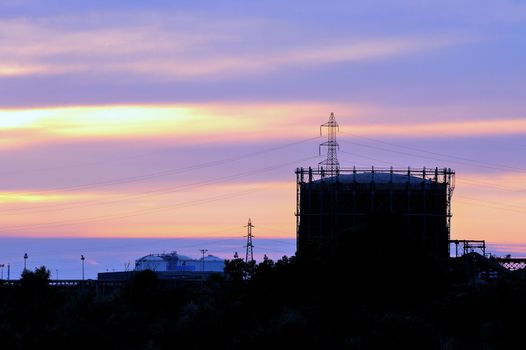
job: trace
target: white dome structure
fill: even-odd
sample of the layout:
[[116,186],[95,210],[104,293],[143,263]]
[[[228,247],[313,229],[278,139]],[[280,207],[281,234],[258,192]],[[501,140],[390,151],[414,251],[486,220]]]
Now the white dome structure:
[[166,271],[167,269],[167,263],[162,257],[155,255],[149,255],[139,259],[136,261],[135,270],[140,271],[146,270],[159,271]]
[[175,272],[179,271],[190,272],[223,272],[224,268],[224,260],[216,256],[210,255],[200,259],[196,259],[186,256],[180,255],[175,252],[166,254],[148,255],[136,260],[135,269],[137,271],[150,270],[157,272]]

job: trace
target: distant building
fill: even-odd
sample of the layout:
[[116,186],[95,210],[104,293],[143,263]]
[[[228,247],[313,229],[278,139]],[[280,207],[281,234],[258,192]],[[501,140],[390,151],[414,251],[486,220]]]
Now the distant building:
[[157,272],[174,272],[178,271],[183,272],[223,272],[224,268],[224,260],[215,256],[211,255],[206,256],[200,259],[195,259],[172,252],[167,254],[154,254],[148,255],[136,260],[135,267],[135,271],[150,270]]

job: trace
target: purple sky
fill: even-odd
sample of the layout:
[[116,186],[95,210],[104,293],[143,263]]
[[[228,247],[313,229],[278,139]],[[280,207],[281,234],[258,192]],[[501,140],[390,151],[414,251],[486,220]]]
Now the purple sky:
[[[447,0],[437,1],[213,1],[56,1],[0,0],[0,159],[2,180],[0,187],[0,236],[133,237],[174,237],[241,236],[248,216],[253,218],[258,235],[294,238],[294,168],[318,164],[318,128],[333,111],[340,124],[341,163],[345,166],[450,167],[457,171],[452,237],[457,238],[485,238],[493,242],[524,243],[526,200],[526,65],[526,1]],[[277,149],[273,148],[300,141],[304,142]]]

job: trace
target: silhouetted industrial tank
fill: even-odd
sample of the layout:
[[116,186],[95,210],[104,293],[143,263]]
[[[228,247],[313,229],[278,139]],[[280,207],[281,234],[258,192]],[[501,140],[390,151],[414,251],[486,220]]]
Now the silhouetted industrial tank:
[[300,168],[296,170],[297,180],[297,248],[299,254],[308,250],[329,248],[342,241],[342,235],[352,235],[358,232],[370,232],[372,227],[381,232],[375,232],[375,241],[370,244],[380,244],[383,237],[388,241],[396,240],[399,246],[413,247],[434,256],[447,258],[449,254],[448,242],[450,233],[451,201],[454,182],[454,172],[450,169],[360,169],[338,169],[335,175],[328,175],[322,168],[318,170]]

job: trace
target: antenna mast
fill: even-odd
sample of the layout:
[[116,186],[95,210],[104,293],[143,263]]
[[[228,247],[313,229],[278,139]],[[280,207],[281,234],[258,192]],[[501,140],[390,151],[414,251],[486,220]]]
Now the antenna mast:
[[249,219],[247,227],[247,234],[246,257],[245,262],[247,263],[254,260],[253,256],[253,252],[254,246],[252,241],[253,237],[252,232],[252,228],[254,227],[251,222],[251,219]]
[[334,113],[331,113],[330,117],[328,122],[320,126],[320,136],[324,135],[323,134],[323,128],[327,128],[327,134],[328,138],[327,142],[320,144],[320,156],[322,147],[327,147],[327,159],[323,161],[318,164],[318,170],[323,170],[330,176],[338,175],[340,166],[337,157],[337,152],[339,149],[339,145],[336,139],[336,135],[339,130],[339,126],[335,119]]

